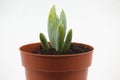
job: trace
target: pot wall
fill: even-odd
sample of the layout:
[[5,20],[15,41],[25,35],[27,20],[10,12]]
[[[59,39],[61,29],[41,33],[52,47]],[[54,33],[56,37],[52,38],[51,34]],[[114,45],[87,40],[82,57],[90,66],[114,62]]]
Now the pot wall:
[[80,45],[87,46],[91,48],[91,51],[79,54],[65,55],[46,55],[36,54],[32,54],[31,51],[35,48],[41,45],[40,43],[35,43],[31,44],[25,45],[20,48],[21,53],[22,63],[25,68],[26,72],[26,76],[27,80],[67,80],[65,79],[70,80],[87,80],[87,76],[88,68],[91,64],[92,59],[93,47],[90,46],[85,44],[75,43],[74,44]]

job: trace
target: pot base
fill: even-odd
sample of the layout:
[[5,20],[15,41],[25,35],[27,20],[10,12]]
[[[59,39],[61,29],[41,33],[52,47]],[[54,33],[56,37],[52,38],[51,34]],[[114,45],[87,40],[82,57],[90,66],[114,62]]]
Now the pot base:
[[37,71],[29,69],[26,69],[26,77],[27,79],[25,80],[87,80],[86,77],[87,79],[87,75],[88,69],[84,69],[79,71],[75,71],[65,72],[45,72]]

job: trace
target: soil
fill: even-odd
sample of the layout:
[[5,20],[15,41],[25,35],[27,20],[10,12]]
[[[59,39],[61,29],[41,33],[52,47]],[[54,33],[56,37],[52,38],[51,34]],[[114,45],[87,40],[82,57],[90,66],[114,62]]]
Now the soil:
[[90,51],[92,49],[88,46],[83,45],[71,44],[70,47],[66,52],[62,53],[57,52],[54,48],[50,47],[50,48],[47,52],[41,47],[43,46],[40,46],[33,50],[32,51],[33,54],[41,54],[50,55],[54,55],[67,54],[78,54]]

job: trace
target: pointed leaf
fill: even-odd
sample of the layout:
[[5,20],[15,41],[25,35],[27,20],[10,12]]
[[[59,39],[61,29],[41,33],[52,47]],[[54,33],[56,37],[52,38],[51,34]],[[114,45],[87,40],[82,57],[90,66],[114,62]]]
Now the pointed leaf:
[[56,40],[55,35],[56,37],[56,32],[59,21],[58,17],[56,13],[55,4],[50,10],[49,16],[48,19],[48,33],[51,44],[51,45],[54,49],[56,47],[56,43],[55,38]]
[[57,31],[56,40],[57,41],[56,46],[57,46],[56,49],[58,52],[61,52],[62,46],[63,48],[64,39],[64,35],[65,31],[64,33],[64,28],[62,23],[59,23]]
[[62,49],[63,52],[67,51],[69,48],[71,43],[72,37],[72,29],[70,29],[67,34],[66,39],[64,43],[64,45]]
[[64,31],[66,34],[66,16],[64,12],[64,10],[62,10],[60,16],[60,20],[64,26]]
[[42,46],[45,51],[48,51],[49,47],[47,40],[43,33],[40,33],[40,38]]

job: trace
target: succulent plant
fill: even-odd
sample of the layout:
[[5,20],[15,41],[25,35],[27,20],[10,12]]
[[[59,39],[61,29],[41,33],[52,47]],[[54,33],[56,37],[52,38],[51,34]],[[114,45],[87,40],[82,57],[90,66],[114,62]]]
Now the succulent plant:
[[[56,13],[56,9],[54,4],[53,6],[50,10],[49,16],[48,19],[48,33],[51,47],[55,49],[56,49],[57,52],[61,53],[66,52],[69,48],[71,43],[72,37],[72,29],[69,30],[66,36],[66,25],[67,27],[66,22],[66,17],[63,9],[60,14],[60,18],[59,19]],[[42,46],[45,51],[49,51],[48,50],[50,47],[46,38],[43,33],[40,33],[40,38]]]

